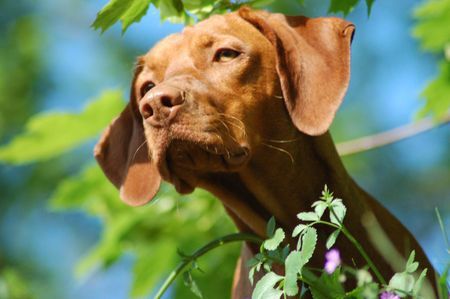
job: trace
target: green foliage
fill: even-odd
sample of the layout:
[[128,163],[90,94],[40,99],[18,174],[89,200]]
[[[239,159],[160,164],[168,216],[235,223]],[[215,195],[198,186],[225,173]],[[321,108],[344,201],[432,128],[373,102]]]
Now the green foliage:
[[112,118],[118,114],[124,105],[120,91],[106,91],[97,99],[89,103],[81,113],[62,113],[58,112],[37,114],[28,121],[25,127],[25,132],[17,136],[8,144],[0,148],[0,161],[16,164],[21,164],[39,161],[46,160],[61,154],[94,137],[109,124]]
[[95,29],[99,29],[103,32],[120,20],[122,23],[122,31],[125,32],[128,27],[134,22],[138,22],[145,14],[152,0],[112,0],[108,3],[107,3],[97,15],[97,17],[91,26]]
[[[422,284],[428,269],[423,270],[418,276],[416,272],[420,264],[415,261],[415,251],[411,253],[406,263],[404,271],[395,274],[387,284],[380,278],[378,271],[354,237],[348,231],[343,223],[346,209],[341,200],[335,198],[326,186],[319,201],[314,202],[312,206],[316,212],[303,212],[298,214],[298,218],[308,224],[299,224],[294,230],[292,237],[298,237],[298,247],[290,252],[280,245],[284,238],[277,238],[273,237],[263,242],[259,253],[249,262],[249,275],[252,285],[254,273],[263,269],[267,272],[256,284],[251,298],[270,298],[274,299],[289,296],[297,296],[300,290],[298,286],[301,282],[310,291],[314,299],[341,298],[377,298],[380,293],[396,294],[401,297],[410,296],[421,298]],[[365,268],[355,269],[347,265],[342,265],[338,249],[333,249],[326,254],[326,264],[323,271],[305,266],[314,255],[317,243],[317,236],[316,225],[325,225],[336,229],[332,234],[342,231],[347,238],[366,259],[372,271],[377,274],[378,282],[374,282],[372,276]],[[343,283],[347,280],[347,276],[353,276],[356,281],[356,288],[347,291]],[[284,265],[285,272],[284,276],[276,274],[273,270],[274,264]],[[320,220],[325,210],[329,211],[330,221]],[[274,231],[274,223],[271,219],[266,227],[268,231]],[[274,236],[278,235],[279,227],[275,232]],[[320,276],[313,273],[320,271]],[[271,246],[265,245],[268,240]]]
[[441,57],[439,73],[436,78],[426,87],[422,94],[425,100],[425,104],[418,114],[419,118],[428,115],[432,115],[437,121],[449,113],[450,109],[450,16],[450,0],[433,0],[424,2],[415,12],[415,17],[417,20],[417,25],[414,27],[413,34],[420,42],[423,49],[436,53]]
[[[442,61],[440,68],[440,72],[437,78],[432,81],[425,89],[422,93],[422,95],[426,100],[425,104],[419,112],[418,116],[421,117],[428,115],[433,115],[436,120],[438,120],[446,116],[449,111],[450,107],[450,61]],[[449,25],[450,28],[450,22]]]
[[[78,175],[66,180],[58,186],[54,196],[50,202],[53,209],[61,210],[68,209],[80,209],[85,212],[101,219],[103,226],[103,231],[100,242],[91,251],[79,264],[77,268],[77,274],[82,276],[99,267],[107,268],[127,252],[135,254],[135,263],[133,271],[133,283],[131,291],[131,297],[139,297],[149,294],[161,278],[170,268],[174,267],[177,259],[177,246],[188,249],[216,236],[232,230],[231,222],[224,216],[219,202],[206,192],[199,190],[190,196],[195,202],[187,202],[179,197],[173,188],[166,184],[162,185],[159,193],[153,203],[138,209],[127,206],[120,201],[117,190],[107,181],[98,166],[90,165]],[[225,259],[232,259],[238,252],[230,255],[230,251],[218,252],[205,261],[205,271],[214,273],[223,266],[221,262]],[[229,288],[223,281],[211,279],[208,283],[210,290],[221,290],[227,294]],[[229,268],[227,282],[231,283],[232,272]],[[191,288],[198,287],[192,283]]]
[[269,239],[265,241],[263,245],[265,249],[270,250],[275,250],[281,243],[284,239],[285,238],[285,234],[283,230],[280,228],[278,228],[275,232],[272,238]]
[[442,53],[442,50],[447,46],[450,41],[450,0],[434,0],[430,1],[424,1],[422,5],[417,8],[415,12],[415,17],[418,22],[413,31],[414,36],[420,40],[422,46],[425,50],[438,53]]
[[268,272],[260,279],[257,285],[256,285],[252,295],[252,299],[278,298],[283,294],[283,292],[275,289],[275,285],[283,279],[283,276],[278,275],[273,272]]
[[[167,20],[173,23],[179,23],[190,24],[205,19],[214,14],[221,14],[226,12],[233,11],[244,5],[257,9],[263,8],[268,5],[274,2],[274,0],[248,0],[240,1],[218,0],[122,0],[110,0],[97,15],[95,20],[92,25],[95,29],[99,29],[103,32],[119,21],[122,21],[122,33],[133,23],[140,21],[147,11],[150,4],[154,5],[160,12],[161,21]],[[359,4],[360,0],[331,0],[329,8],[329,13],[343,13],[345,16],[355,8]],[[375,0],[365,0],[369,14]],[[303,4],[304,0],[298,0],[299,4]]]
[[[330,1],[329,12],[332,13],[343,13],[345,17],[347,15],[359,4],[361,0],[349,0],[345,1],[339,0],[332,0]],[[376,0],[365,0],[368,15],[370,15],[372,7],[375,1]]]
[[[9,11],[8,15],[4,14],[0,31],[0,66],[0,138],[9,137],[8,135],[16,132],[41,102],[40,96],[46,90],[47,84],[47,74],[42,64],[41,56],[46,44],[45,38],[37,25],[37,18],[25,15],[14,8],[13,12]],[[7,10],[8,5],[4,4],[0,4],[0,10]]]
[[16,270],[13,268],[7,267],[0,270],[0,299],[33,299],[35,298],[30,290],[29,286],[25,278]]

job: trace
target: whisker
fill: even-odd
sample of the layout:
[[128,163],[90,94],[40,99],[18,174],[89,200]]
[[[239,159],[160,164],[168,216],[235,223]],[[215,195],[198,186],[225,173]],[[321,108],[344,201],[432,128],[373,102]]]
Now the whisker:
[[300,140],[299,138],[294,138],[296,139],[279,140],[271,139],[263,139],[264,141],[276,143],[289,143],[294,142]]
[[139,146],[136,150],[131,161],[135,161],[134,160],[138,152],[147,142],[147,140],[143,140],[145,141],[140,145]]
[[295,161],[291,153],[290,153],[286,150],[272,145],[268,144],[262,142],[261,144],[273,149],[281,152],[287,155],[290,159],[292,164],[296,163],[295,162]]
[[234,116],[228,114],[222,113],[218,113],[218,114],[223,116],[229,120],[237,121],[238,124],[234,123],[230,121],[229,124],[234,126],[241,130],[244,137],[248,136],[247,135],[245,128],[245,125],[242,120],[241,120]]

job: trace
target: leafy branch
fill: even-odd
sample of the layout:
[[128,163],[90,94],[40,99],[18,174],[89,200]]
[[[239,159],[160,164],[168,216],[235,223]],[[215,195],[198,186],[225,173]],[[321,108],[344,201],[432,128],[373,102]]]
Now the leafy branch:
[[[122,33],[126,32],[130,25],[141,20],[146,14],[151,4],[159,10],[161,21],[168,21],[174,23],[191,24],[205,19],[214,14],[221,14],[239,9],[242,6],[247,6],[255,8],[260,8],[267,7],[276,0],[205,0],[193,1],[171,0],[110,0],[100,11],[97,15],[92,25],[93,29],[100,29],[102,33],[107,30],[116,23],[120,21],[122,24]],[[359,4],[360,0],[330,0],[329,13],[342,13],[346,15],[354,9]],[[369,14],[375,0],[365,0]],[[298,3],[303,5],[304,0],[297,0]]]

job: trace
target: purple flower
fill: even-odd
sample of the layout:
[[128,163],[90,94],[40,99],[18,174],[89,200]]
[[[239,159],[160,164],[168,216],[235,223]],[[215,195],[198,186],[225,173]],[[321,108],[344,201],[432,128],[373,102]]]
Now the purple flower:
[[330,274],[334,272],[337,267],[341,264],[341,260],[339,251],[336,249],[330,249],[325,255],[326,260],[324,268],[327,273]]
[[393,293],[386,291],[385,291],[380,295],[380,299],[399,299],[401,298]]

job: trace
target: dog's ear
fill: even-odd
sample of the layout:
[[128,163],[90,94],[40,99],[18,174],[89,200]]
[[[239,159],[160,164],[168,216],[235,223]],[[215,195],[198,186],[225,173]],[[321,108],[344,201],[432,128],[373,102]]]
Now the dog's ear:
[[332,17],[324,18],[309,18],[301,16],[296,17],[257,11],[253,11],[248,8],[242,8],[239,12],[240,16],[253,25],[274,45],[277,55],[277,69],[285,103],[294,124],[301,131],[310,135],[319,135],[327,131],[342,100],[348,87],[350,74],[350,46],[354,31],[354,25],[342,19]]
[[121,114],[112,122],[102,135],[94,150],[94,155],[106,176],[116,187],[120,189],[120,196],[124,202],[130,205],[135,206],[143,205],[152,199],[158,191],[161,181],[161,177],[155,165],[151,162],[146,141],[142,122],[133,110],[132,105],[135,101],[134,92],[132,87],[131,96],[131,104],[128,104]]

